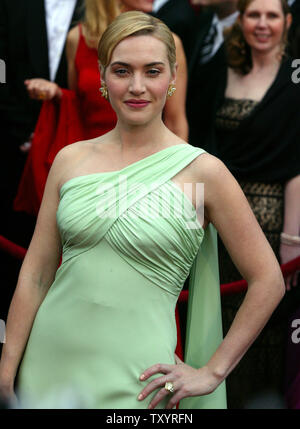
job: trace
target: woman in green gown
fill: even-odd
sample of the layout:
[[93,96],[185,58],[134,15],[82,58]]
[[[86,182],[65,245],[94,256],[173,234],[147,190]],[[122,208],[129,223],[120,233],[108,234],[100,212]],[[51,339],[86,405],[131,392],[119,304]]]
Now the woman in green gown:
[[[34,234],[22,266],[7,320],[6,343],[3,348],[0,365],[0,394],[14,406],[26,408],[174,408],[180,400],[180,408],[226,408],[225,378],[236,365],[262,329],[284,293],[284,285],[279,266],[238,184],[221,161],[201,149],[190,146],[166,128],[162,121],[162,111],[167,97],[173,94],[176,75],[176,57],[174,40],[168,28],[161,21],[140,12],[127,12],[118,17],[103,34],[99,47],[103,96],[108,97],[119,119],[114,130],[98,138],[69,145],[59,152],[50,170]],[[220,298],[216,246],[216,230],[220,234],[239,269],[248,281],[248,292],[228,334],[222,341]],[[185,359],[184,363],[175,355],[176,339],[175,306],[182,287],[190,272],[190,282]]]

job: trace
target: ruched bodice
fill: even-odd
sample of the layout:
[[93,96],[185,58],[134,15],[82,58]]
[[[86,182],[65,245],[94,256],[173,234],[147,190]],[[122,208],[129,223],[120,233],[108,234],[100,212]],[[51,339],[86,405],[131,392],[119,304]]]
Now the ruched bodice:
[[[191,214],[197,222],[196,213],[193,206],[178,186],[169,180],[161,186],[149,193],[140,201],[133,204],[120,215],[117,220],[108,219],[112,224],[105,234],[105,238],[108,242],[125,260],[158,286],[166,289],[175,295],[180,292],[202,240],[204,234],[201,226],[196,230],[190,230],[186,228],[191,219]],[[99,188],[108,183],[111,177],[100,175],[79,177],[69,181],[63,186],[61,194],[61,202],[57,214],[58,224],[60,229],[64,251],[63,264],[67,263],[71,258],[95,246],[100,240],[105,227],[106,219],[102,221],[100,212],[104,205],[102,200],[99,201]],[[81,194],[81,202],[78,209],[78,181],[83,184],[87,192]],[[153,213],[157,208],[164,212],[165,216],[161,216],[158,229],[155,219],[160,213]],[[185,217],[179,216],[184,203],[189,209]],[[178,216],[170,213],[170,200]],[[142,240],[140,234],[141,230],[145,231]],[[108,200],[111,200],[111,196],[108,192]]]
[[[77,408],[147,408],[152,396],[141,402],[136,399],[146,382],[140,382],[139,377],[143,370],[159,362],[175,364],[174,354],[177,336],[175,318],[175,306],[183,285],[199,253],[199,249],[206,234],[198,220],[195,208],[187,196],[171,179],[204,151],[186,144],[180,144],[157,152],[118,171],[89,174],[72,178],[63,184],[60,190],[60,201],[57,213],[57,222],[63,247],[62,262],[46,297],[37,314],[20,369],[19,383],[21,395],[26,403],[58,408],[66,403]],[[159,405],[164,408],[168,397]]]

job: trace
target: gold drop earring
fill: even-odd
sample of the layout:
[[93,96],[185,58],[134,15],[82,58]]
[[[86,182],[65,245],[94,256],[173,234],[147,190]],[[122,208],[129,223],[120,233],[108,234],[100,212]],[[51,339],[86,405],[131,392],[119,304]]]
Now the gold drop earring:
[[108,100],[108,92],[107,87],[105,83],[102,83],[100,89],[99,89],[101,93],[102,96],[107,100]]
[[170,84],[168,88],[167,96],[168,95],[170,97],[173,95],[176,90],[176,87],[172,84]]

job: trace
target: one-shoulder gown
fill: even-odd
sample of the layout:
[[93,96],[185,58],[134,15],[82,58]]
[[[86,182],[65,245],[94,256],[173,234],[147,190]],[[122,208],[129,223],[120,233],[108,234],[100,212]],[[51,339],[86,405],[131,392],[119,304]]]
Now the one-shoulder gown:
[[[63,246],[62,262],[56,273],[55,279],[37,313],[18,373],[17,390],[21,406],[25,408],[73,408],[130,409],[147,408],[157,390],[142,401],[137,401],[138,394],[149,381],[161,375],[157,374],[143,382],[138,379],[144,370],[157,363],[175,364],[174,353],[177,339],[175,315],[175,306],[183,285],[191,270],[185,362],[195,367],[205,364],[222,340],[218,270],[216,259],[216,233],[211,225],[204,231],[197,218],[196,211],[189,198],[171,179],[205,150],[185,144],[179,144],[159,151],[118,171],[90,174],[72,178],[63,184],[60,190],[60,201],[57,213],[57,222]],[[183,399],[180,403],[180,408],[226,408],[225,382],[214,393],[205,396]],[[164,408],[169,400],[168,396],[156,408]]]

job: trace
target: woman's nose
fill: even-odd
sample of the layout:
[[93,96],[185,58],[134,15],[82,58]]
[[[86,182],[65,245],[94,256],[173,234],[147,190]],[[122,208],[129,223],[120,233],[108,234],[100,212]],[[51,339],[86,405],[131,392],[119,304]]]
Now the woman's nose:
[[137,75],[133,75],[133,76],[130,83],[129,90],[131,93],[138,94],[145,92],[145,87],[144,82],[142,76],[135,74]]
[[267,24],[267,19],[265,15],[261,15],[258,21],[258,26],[261,27],[265,27]]

